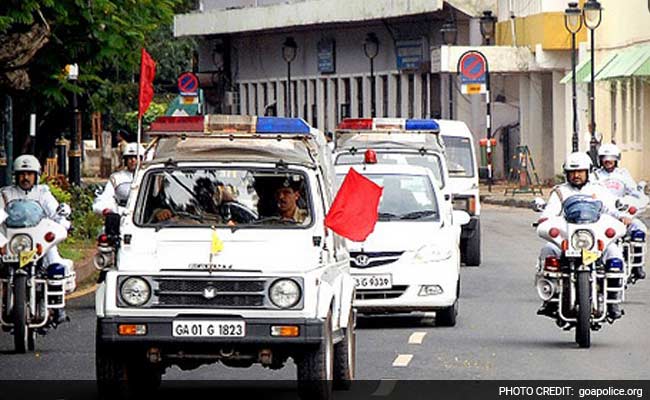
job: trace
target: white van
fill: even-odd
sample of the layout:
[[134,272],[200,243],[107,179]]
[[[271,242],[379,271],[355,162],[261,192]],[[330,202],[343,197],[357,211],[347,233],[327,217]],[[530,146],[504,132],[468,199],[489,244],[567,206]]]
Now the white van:
[[355,309],[364,314],[387,313],[436,312],[436,324],[442,326],[455,326],[458,312],[460,284],[460,257],[459,248],[460,224],[469,221],[469,216],[461,211],[454,211],[453,217],[443,212],[444,202],[432,171],[424,167],[404,165],[358,164],[353,166],[341,165],[336,167],[338,180],[342,182],[350,167],[383,188],[378,211],[379,219],[373,232],[362,242],[347,241],[351,257],[351,271],[356,283]]
[[453,197],[453,209],[465,211],[470,214],[470,221],[467,225],[463,225],[461,236],[461,251],[462,261],[469,266],[479,266],[481,262],[481,243],[480,214],[481,210],[479,192],[479,179],[474,140],[471,132],[464,122],[453,120],[436,120],[440,127],[440,134],[443,138],[449,175],[449,184]]
[[248,367],[257,363],[274,370],[283,367],[290,357],[296,362],[300,394],[305,399],[330,399],[333,385],[346,389],[355,375],[355,314],[352,307],[354,282],[349,273],[349,257],[344,240],[323,225],[333,194],[334,171],[323,134],[297,118],[284,118],[210,115],[194,117],[162,117],[152,124],[153,157],[138,169],[124,215],[107,219],[106,234],[100,238],[100,264],[104,264],[103,279],[96,293],[97,337],[96,362],[99,390],[113,398],[137,389],[154,389],[166,369],[174,364],[185,370],[216,362],[232,367]]

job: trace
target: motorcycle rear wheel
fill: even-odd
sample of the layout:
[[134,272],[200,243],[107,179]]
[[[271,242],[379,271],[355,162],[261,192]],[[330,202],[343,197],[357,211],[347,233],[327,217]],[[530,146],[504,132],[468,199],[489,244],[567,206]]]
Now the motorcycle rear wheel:
[[15,352],[23,355],[29,347],[29,329],[27,325],[28,308],[27,297],[27,275],[17,274],[14,279],[14,296],[13,319],[13,324]]
[[591,307],[591,291],[589,278],[590,276],[590,271],[580,271],[577,276],[577,297],[578,307],[576,332],[575,339],[580,348],[590,348],[590,335],[591,329],[590,325]]

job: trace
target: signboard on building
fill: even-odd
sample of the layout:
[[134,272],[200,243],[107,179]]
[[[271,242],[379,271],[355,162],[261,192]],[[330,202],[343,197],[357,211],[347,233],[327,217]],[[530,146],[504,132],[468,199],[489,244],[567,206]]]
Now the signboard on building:
[[400,70],[407,70],[420,69],[424,60],[423,39],[418,39],[396,40],[395,42],[397,69]]
[[335,73],[336,69],[335,58],[335,41],[332,39],[324,39],[319,41],[317,45],[318,53],[318,68],[319,72],[324,74]]
[[482,94],[487,92],[487,62],[483,54],[477,51],[469,51],[464,53],[459,60],[458,70],[460,75],[461,85],[461,92],[464,94]]

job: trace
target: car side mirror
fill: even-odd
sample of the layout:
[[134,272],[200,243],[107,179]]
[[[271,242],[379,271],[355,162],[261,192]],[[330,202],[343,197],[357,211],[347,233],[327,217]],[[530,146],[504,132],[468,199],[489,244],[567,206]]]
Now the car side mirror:
[[545,200],[539,197],[537,197],[532,200],[531,205],[531,209],[536,212],[541,212],[545,209],[546,205],[546,204]]
[[105,233],[109,236],[120,236],[120,224],[121,216],[116,213],[108,213],[105,217]]
[[459,210],[454,210],[452,211],[453,219],[455,224],[464,225],[468,224],[470,221],[470,216],[467,212]]

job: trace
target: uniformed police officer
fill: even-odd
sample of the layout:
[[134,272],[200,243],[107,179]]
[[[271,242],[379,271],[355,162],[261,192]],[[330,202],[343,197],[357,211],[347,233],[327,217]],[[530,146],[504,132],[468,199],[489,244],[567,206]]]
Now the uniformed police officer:
[[133,175],[137,165],[137,161],[138,155],[141,159],[144,155],[144,150],[143,146],[136,143],[129,143],[124,149],[122,156],[124,168],[111,174],[107,183],[103,191],[95,200],[93,204],[93,212],[100,214],[105,214],[109,212],[119,213],[126,204],[130,190],[130,187],[134,177]]

